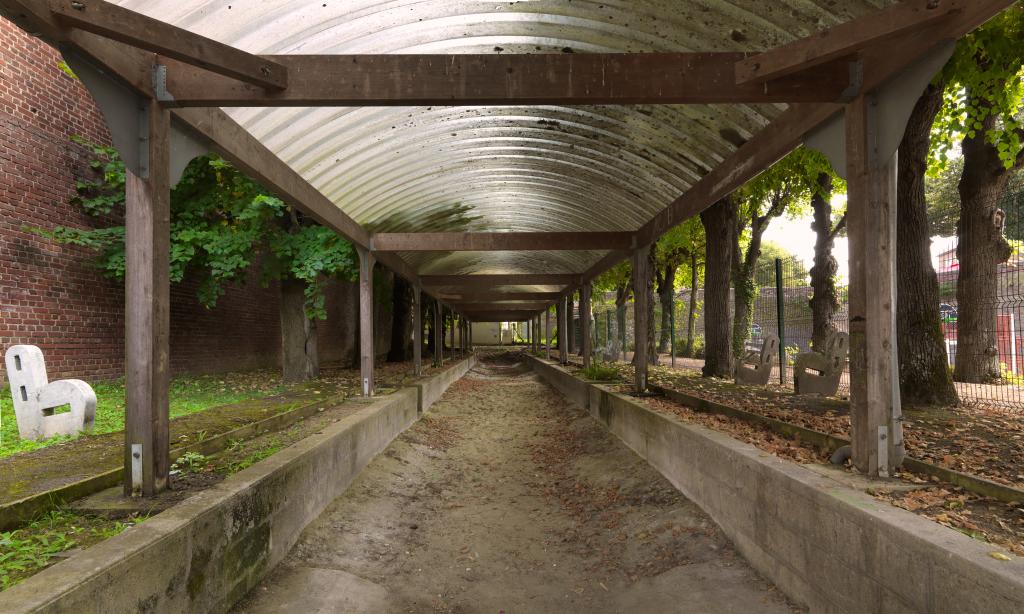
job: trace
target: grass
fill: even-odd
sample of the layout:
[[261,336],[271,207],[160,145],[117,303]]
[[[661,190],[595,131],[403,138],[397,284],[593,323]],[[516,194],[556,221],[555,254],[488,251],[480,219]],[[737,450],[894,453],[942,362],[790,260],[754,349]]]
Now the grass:
[[4,590],[58,561],[62,553],[73,548],[84,548],[114,536],[144,519],[135,519],[125,522],[77,514],[66,510],[53,510],[26,527],[8,532],[0,532],[0,591]]
[[589,367],[581,370],[580,373],[583,378],[590,381],[612,381],[620,379],[619,371],[613,366],[605,364],[595,363]]
[[[284,391],[285,387],[280,385],[278,375],[269,371],[251,371],[218,375],[192,376],[181,376],[173,379],[170,388],[170,418],[174,418],[199,412],[213,407],[235,403]],[[124,427],[125,399],[125,383],[123,379],[92,384],[98,399],[93,435],[122,431]],[[73,439],[65,435],[42,441],[21,440],[18,436],[17,426],[9,387],[5,386],[0,393],[0,458],[49,446]]]

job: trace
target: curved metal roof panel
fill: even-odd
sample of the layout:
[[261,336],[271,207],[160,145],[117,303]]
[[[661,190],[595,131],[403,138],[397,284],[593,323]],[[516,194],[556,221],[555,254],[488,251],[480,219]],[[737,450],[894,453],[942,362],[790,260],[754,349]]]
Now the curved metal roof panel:
[[[380,232],[636,230],[785,109],[783,105],[693,105],[689,106],[575,107],[545,106],[231,109],[227,112],[356,221]],[[120,5],[250,52],[267,54],[418,53],[538,53],[754,51],[771,48],[894,3],[889,0],[543,0],[495,1],[477,0],[119,0]],[[582,272],[604,252],[403,253],[421,273]]]

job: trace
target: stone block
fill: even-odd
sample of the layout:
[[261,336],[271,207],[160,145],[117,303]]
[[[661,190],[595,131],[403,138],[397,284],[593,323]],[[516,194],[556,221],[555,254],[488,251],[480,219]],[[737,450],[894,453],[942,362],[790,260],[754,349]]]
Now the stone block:
[[[91,431],[95,418],[97,400],[94,390],[84,381],[72,379],[49,382],[43,353],[38,347],[30,345],[14,345],[7,350],[5,360],[19,433],[22,439],[39,440],[61,435],[75,435],[84,431]],[[70,411],[56,414],[54,409],[70,405]]]

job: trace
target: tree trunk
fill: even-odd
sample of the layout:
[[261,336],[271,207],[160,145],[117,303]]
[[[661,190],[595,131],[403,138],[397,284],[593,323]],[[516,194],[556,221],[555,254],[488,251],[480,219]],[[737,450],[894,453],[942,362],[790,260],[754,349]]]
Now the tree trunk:
[[613,353],[620,356],[623,361],[625,360],[625,353],[627,349],[624,342],[625,337],[624,332],[626,328],[627,308],[627,302],[629,294],[628,287],[621,287],[616,289],[616,319],[617,327],[613,347],[617,350]]
[[393,285],[393,302],[391,347],[387,359],[392,362],[403,362],[411,359],[412,349],[412,328],[413,324],[412,311],[413,306],[412,295],[412,288],[404,278],[395,275]]
[[755,216],[752,222],[750,241],[746,253],[740,257],[741,251],[739,242],[740,230],[738,224],[732,238],[732,282],[734,290],[734,313],[732,341],[733,356],[738,359],[744,354],[746,342],[751,332],[753,306],[757,291],[754,278],[757,263],[760,256],[760,248],[764,231],[767,229],[769,217],[759,218]]
[[810,283],[813,293],[809,303],[812,314],[812,347],[816,350],[823,351],[827,336],[834,328],[832,322],[835,313],[839,307],[835,278],[838,271],[838,264],[832,253],[835,237],[839,227],[833,228],[831,198],[833,189],[831,176],[827,173],[820,173],[817,179],[820,191],[812,196],[811,205],[813,212],[812,228],[816,236],[814,251],[814,263],[810,271]]
[[[659,363],[659,356],[657,350],[657,340],[655,336],[655,321],[654,280],[652,274],[648,280],[646,292],[648,297],[647,304],[647,355],[649,364],[656,365]],[[648,253],[648,270],[652,272],[656,270],[656,244],[651,243]]]
[[737,216],[737,205],[727,198],[719,201],[700,215],[706,238],[705,277],[705,361],[702,373],[706,377],[730,377],[732,370],[732,324],[729,306],[729,292],[733,261],[733,250],[736,242]]
[[309,318],[306,309],[305,282],[292,279],[285,279],[280,282],[280,313],[282,344],[282,368],[284,381],[290,383],[307,381],[319,376],[319,366],[317,346],[317,329],[315,321]]
[[915,106],[899,149],[897,191],[897,335],[901,400],[909,405],[957,405],[958,397],[949,372],[939,309],[940,302],[938,281],[931,261],[930,232],[925,194],[925,174],[930,145],[930,132],[936,116],[941,107],[943,88],[930,84]]
[[1003,213],[998,207],[998,201],[1011,175],[992,146],[986,142],[986,133],[993,128],[996,118],[990,114],[974,138],[965,138],[962,144],[964,167],[958,188],[961,200],[960,218],[957,226],[959,273],[957,287],[958,315],[957,352],[954,378],[960,382],[984,383],[1000,379],[1000,365],[997,340],[997,307],[999,280],[999,266],[1009,258],[1012,249],[1003,235]]
[[698,290],[699,279],[698,258],[696,250],[691,253],[691,292],[688,303],[687,330],[687,337],[685,349],[685,356],[691,358],[695,357],[694,347],[695,339],[696,305],[696,298]]
[[423,319],[428,323],[427,332],[427,354],[432,357],[435,356],[437,340],[437,334],[435,323],[434,311],[433,307],[428,306],[425,301],[423,308]]
[[661,332],[658,344],[658,353],[665,353],[669,351],[671,339],[670,333],[671,323],[671,315],[674,308],[674,291],[676,271],[676,267],[671,264],[664,266],[663,274],[659,276],[659,296],[662,310],[661,317]]

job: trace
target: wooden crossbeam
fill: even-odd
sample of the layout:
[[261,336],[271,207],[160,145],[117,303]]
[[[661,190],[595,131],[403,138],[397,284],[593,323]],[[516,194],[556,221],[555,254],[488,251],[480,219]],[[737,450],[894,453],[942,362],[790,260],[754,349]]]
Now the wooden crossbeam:
[[964,6],[977,0],[906,0],[861,18],[835,26],[817,34],[739,61],[736,66],[736,79],[739,84],[759,83],[792,75],[841,58],[852,56],[871,46],[888,41],[936,21],[953,19],[962,14]]
[[379,251],[543,251],[547,250],[560,251],[585,250],[629,249],[634,245],[631,232],[535,232],[453,233],[378,233],[372,237],[371,242],[374,250]]
[[537,312],[542,310],[554,303],[554,300],[544,301],[522,302],[518,301],[512,302],[500,302],[500,300],[493,301],[471,302],[445,301],[461,312],[468,312],[488,310],[517,310]]
[[529,285],[554,285],[559,286],[578,285],[581,281],[581,275],[572,273],[564,274],[509,274],[425,275],[419,276],[423,286],[442,287],[455,287],[459,286],[478,287]]
[[274,60],[254,55],[136,12],[102,0],[49,0],[49,8],[61,24],[81,29],[180,61],[260,88],[283,89],[288,85],[288,69]]
[[466,302],[505,301],[546,301],[553,302],[563,294],[560,292],[509,292],[491,291],[489,292],[473,292],[445,293],[439,294],[440,300],[453,303]]
[[731,52],[701,53],[481,54],[290,55],[261,56],[288,69],[288,89],[273,92],[231,79],[221,78],[170,58],[160,62],[167,66],[165,105],[178,106],[420,106],[512,104],[534,105],[673,104],[815,102],[838,100],[851,82],[846,63],[823,66],[812,75],[787,77],[765,83],[736,84],[735,64],[750,54]]

